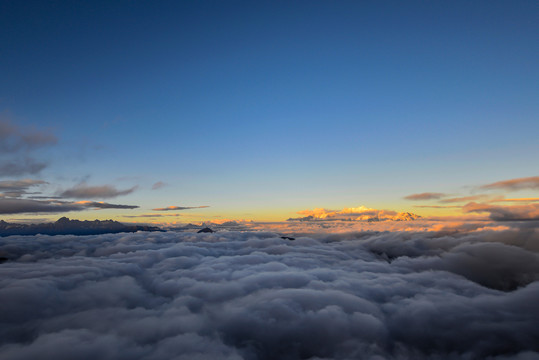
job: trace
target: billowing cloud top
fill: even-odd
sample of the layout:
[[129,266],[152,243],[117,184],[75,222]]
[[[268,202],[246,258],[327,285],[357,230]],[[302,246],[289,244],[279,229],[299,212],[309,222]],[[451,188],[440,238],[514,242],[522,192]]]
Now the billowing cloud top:
[[312,210],[303,210],[296,213],[301,215],[305,215],[304,217],[287,219],[290,221],[334,221],[338,220],[347,221],[384,221],[386,220],[401,221],[415,220],[421,216],[405,212],[397,212],[389,210],[380,210],[368,208],[364,206],[358,206],[360,207],[344,208],[341,210],[329,210],[322,208],[316,208]]
[[186,233],[157,233],[113,234],[83,237],[67,236],[8,237],[0,240],[0,255],[9,259],[0,265],[0,358],[21,360],[41,358],[68,359],[90,358],[111,359],[333,359],[337,360],[352,359],[532,359],[538,357],[539,285],[539,231],[482,231],[471,234],[397,233],[360,233],[302,236],[290,241],[272,233],[260,232],[200,234]]

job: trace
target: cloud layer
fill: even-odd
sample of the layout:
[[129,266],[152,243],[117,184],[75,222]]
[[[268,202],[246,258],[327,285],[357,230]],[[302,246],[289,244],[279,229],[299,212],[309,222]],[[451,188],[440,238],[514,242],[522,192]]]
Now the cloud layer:
[[539,294],[539,232],[535,229],[446,235],[427,233],[382,233],[370,232],[296,237],[295,241],[284,240],[274,233],[260,232],[202,234],[184,233],[139,233],[77,237],[71,236],[7,237],[0,241],[0,255],[11,259],[0,265],[0,357],[12,359],[35,359],[47,354],[48,358],[153,359],[431,359],[531,359],[539,356],[539,308],[535,305]]

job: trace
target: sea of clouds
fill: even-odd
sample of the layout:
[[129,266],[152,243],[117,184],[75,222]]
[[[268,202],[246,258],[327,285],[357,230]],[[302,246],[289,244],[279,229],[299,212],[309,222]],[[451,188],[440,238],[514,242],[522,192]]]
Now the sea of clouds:
[[438,232],[365,232],[300,236],[291,241],[270,232],[224,232],[201,234],[179,232],[116,234],[93,236],[13,236],[0,239],[0,255],[10,259],[0,264],[0,358],[7,359],[318,359],[539,359],[539,231],[534,228],[499,231],[490,230],[450,234]]

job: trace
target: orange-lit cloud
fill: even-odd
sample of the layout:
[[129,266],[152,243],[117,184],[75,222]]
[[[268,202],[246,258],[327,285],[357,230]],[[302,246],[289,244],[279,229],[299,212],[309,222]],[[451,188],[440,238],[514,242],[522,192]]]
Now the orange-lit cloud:
[[507,199],[502,199],[491,201],[494,202],[539,202],[539,198],[511,198]]
[[396,221],[405,221],[418,219],[420,216],[415,214],[404,212],[398,212],[390,210],[381,210],[369,208],[362,206],[357,207],[345,208],[339,211],[333,210],[329,210],[322,208],[316,208],[312,210],[304,210],[296,212],[301,215],[305,215],[304,217],[287,219],[290,221],[318,221],[329,220],[334,221],[338,220],[345,221],[385,221],[389,220]]
[[175,214],[150,214],[130,215],[123,215],[123,217],[130,218],[148,218],[173,217],[179,217],[183,215],[177,213]]
[[169,207],[159,208],[155,208],[151,210],[158,211],[176,211],[192,209],[204,208],[208,208],[210,206],[198,206],[192,207],[174,206],[167,206]]

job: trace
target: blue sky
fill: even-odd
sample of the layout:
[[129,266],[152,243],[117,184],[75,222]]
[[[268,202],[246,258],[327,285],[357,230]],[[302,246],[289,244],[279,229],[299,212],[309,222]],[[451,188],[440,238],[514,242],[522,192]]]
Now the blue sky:
[[[362,205],[415,211],[403,196],[426,191],[465,193],[472,187],[507,179],[534,176],[538,171],[539,144],[537,47],[539,5],[533,1],[370,2],[282,1],[273,2],[211,1],[25,2],[3,1],[0,5],[0,113],[6,122],[53,132],[59,143],[35,155],[48,160],[46,169],[29,177],[46,180],[51,195],[84,181],[91,185],[107,184],[123,189],[138,186],[135,192],[113,201],[139,205],[138,213],[169,205],[212,206],[199,212],[224,217],[284,218],[302,209],[318,207],[338,208]],[[79,216],[91,218],[120,213],[84,213]],[[150,188],[158,180],[169,184],[158,191]]]

